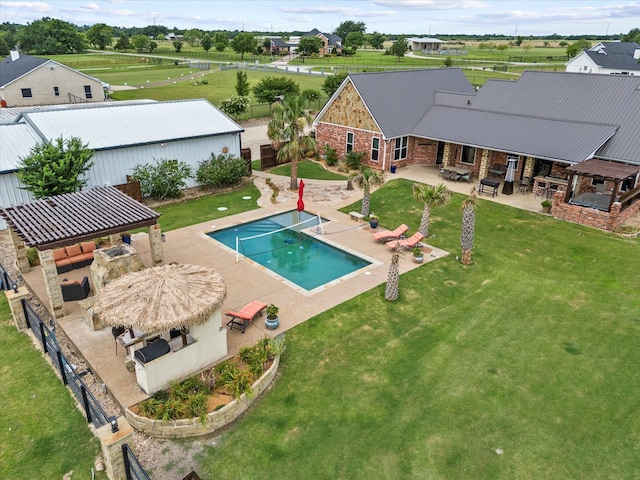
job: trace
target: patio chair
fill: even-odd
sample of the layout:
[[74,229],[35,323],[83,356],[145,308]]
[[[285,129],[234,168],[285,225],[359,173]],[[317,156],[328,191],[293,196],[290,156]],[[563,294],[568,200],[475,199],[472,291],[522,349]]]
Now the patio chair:
[[373,235],[374,239],[380,242],[386,242],[392,240],[397,240],[401,238],[409,229],[408,225],[402,224],[394,230],[390,231],[391,230],[386,230],[374,233]]
[[266,308],[268,304],[258,301],[252,301],[243,307],[238,311],[228,311],[225,315],[231,319],[227,323],[227,325],[232,331],[234,328],[241,329],[244,334],[247,325],[251,322],[256,315],[262,315],[262,310]]
[[392,250],[399,247],[408,248],[412,248],[416,246],[421,246],[420,241],[424,239],[424,235],[419,232],[415,232],[411,237],[405,239],[401,239],[396,241],[387,242],[386,245]]

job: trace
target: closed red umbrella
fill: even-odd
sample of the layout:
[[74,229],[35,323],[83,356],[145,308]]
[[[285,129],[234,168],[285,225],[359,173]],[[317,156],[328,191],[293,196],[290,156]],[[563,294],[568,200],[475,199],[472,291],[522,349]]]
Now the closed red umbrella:
[[304,185],[304,181],[300,179],[299,186],[299,196],[297,204],[297,208],[298,212],[300,212],[304,210],[305,206],[303,200]]

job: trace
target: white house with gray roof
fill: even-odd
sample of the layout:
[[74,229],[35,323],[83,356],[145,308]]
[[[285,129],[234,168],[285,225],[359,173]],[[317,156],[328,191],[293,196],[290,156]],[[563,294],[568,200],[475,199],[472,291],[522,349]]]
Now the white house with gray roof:
[[[93,105],[71,106],[67,105],[58,109],[46,108],[19,113],[12,123],[0,124],[0,208],[33,201],[31,194],[22,188],[17,176],[20,160],[29,154],[31,149],[39,143],[61,137],[66,138],[77,137],[95,151],[93,159],[94,164],[87,174],[87,188],[127,183],[127,175],[131,175],[135,166],[154,162],[161,159],[176,159],[185,162],[195,169],[201,161],[215,155],[226,153],[241,157],[241,127],[205,99],[159,102],[116,102]],[[196,180],[190,179],[187,186],[197,186]]]
[[596,73],[626,75],[640,75],[640,45],[635,42],[600,42],[594,46],[580,53],[566,63],[566,71],[578,73]]

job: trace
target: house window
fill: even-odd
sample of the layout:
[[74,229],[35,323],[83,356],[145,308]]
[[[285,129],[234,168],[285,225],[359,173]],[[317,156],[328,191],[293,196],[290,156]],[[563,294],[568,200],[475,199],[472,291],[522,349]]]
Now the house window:
[[89,85],[85,85],[84,87],[85,95],[87,99],[91,99],[92,97],[91,86]]
[[53,88],[54,90],[54,94],[56,97],[60,95],[59,91],[59,87],[58,86],[54,86]]
[[348,132],[347,134],[346,147],[346,153],[353,151],[354,147],[354,135],[352,132]]
[[23,99],[24,98],[30,98],[32,97],[32,93],[31,88],[22,88],[21,90]]
[[603,177],[596,176],[592,178],[591,183],[592,186],[598,187],[598,185],[604,185],[605,181]]
[[584,65],[586,66],[583,66],[583,70],[586,71],[587,71],[588,67],[589,66]]
[[463,146],[461,158],[461,163],[463,163],[473,165],[475,162],[476,149],[475,147],[467,146]]
[[378,161],[379,159],[379,155],[380,139],[376,137],[375,136],[372,140],[371,156],[371,160],[374,161]]
[[395,141],[394,154],[393,161],[398,160],[405,159],[407,156],[408,141],[408,137],[404,137],[396,138]]

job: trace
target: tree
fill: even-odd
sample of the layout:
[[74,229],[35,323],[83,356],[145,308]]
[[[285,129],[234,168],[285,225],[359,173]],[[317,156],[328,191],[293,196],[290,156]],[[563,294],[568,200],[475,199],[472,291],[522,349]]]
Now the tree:
[[320,100],[321,94],[320,92],[314,89],[306,89],[302,91],[301,96],[307,100],[307,102],[316,102]]
[[322,46],[322,40],[317,37],[302,37],[299,42],[298,47],[298,53],[309,56],[314,54],[318,54]]
[[640,43],[640,28],[634,28],[630,30],[628,34],[624,35],[622,35],[621,40],[625,42],[633,42]]
[[176,53],[180,53],[182,49],[183,43],[179,41],[173,41],[173,46]]
[[446,68],[448,68],[452,67],[453,63],[453,60],[451,56],[447,56],[444,61],[443,63]]
[[393,43],[392,47],[390,49],[391,54],[396,56],[400,58],[404,57],[405,53],[409,50],[408,44],[404,36],[400,36],[397,41]]
[[238,71],[236,75],[236,84],[235,89],[238,96],[247,97],[249,96],[250,90],[249,83],[247,77],[247,73],[243,71]]
[[475,211],[478,201],[475,186],[467,199],[463,201],[462,206],[463,214],[462,218],[461,247],[461,262],[466,265],[472,264],[472,259],[471,259],[474,240],[475,224]]
[[291,178],[290,187],[293,191],[298,189],[297,172],[298,161],[304,159],[307,151],[316,151],[316,140],[311,136],[310,125],[313,120],[309,110],[305,108],[306,101],[303,97],[295,95],[286,95],[283,100],[275,105],[273,111],[273,117],[268,124],[267,131],[269,138],[273,140],[278,148],[277,157],[280,162],[291,161]]
[[144,196],[149,196],[157,200],[162,200],[168,198],[178,198],[181,194],[181,189],[186,188],[186,180],[192,176],[192,168],[185,162],[180,162],[175,159],[160,159],[155,161],[155,165],[149,163],[142,165],[136,165],[133,170],[132,177],[140,181],[141,189]]
[[366,39],[367,44],[371,46],[374,49],[379,49],[377,50],[383,49],[384,43],[386,41],[386,37],[382,34],[378,32],[374,32],[374,33],[367,35],[367,41]]
[[240,32],[230,43],[231,48],[237,53],[241,55],[241,59],[244,59],[244,53],[256,52],[257,44],[253,34],[244,32]]
[[363,188],[363,197],[361,209],[361,214],[368,216],[370,212],[370,195],[372,186],[381,185],[384,181],[382,175],[368,167],[365,166],[358,172],[350,176],[350,180],[357,186]]
[[385,289],[385,299],[388,301],[396,301],[399,297],[399,259],[401,255],[400,251],[396,248],[394,248],[391,258],[391,261],[388,273],[387,283]]
[[22,49],[30,53],[51,55],[54,54],[63,54],[82,53],[86,48],[86,43],[84,35],[78,32],[74,25],[60,20],[46,17],[21,28],[17,33],[16,38]]
[[236,119],[243,115],[248,109],[250,104],[250,99],[246,96],[233,96],[225,99],[221,102],[220,109],[226,114]]
[[130,44],[135,48],[138,53],[141,53],[149,48],[150,41],[148,37],[144,35],[134,35],[131,39]]
[[355,50],[360,47],[364,44],[364,35],[359,32],[350,32],[344,42],[344,46],[348,48]]
[[450,201],[451,193],[444,184],[441,183],[434,187],[429,185],[424,184],[414,183],[412,189],[415,199],[424,204],[419,230],[420,233],[426,237],[428,236],[431,209],[434,208],[445,205]]
[[211,49],[213,45],[213,41],[212,37],[208,34],[205,34],[202,39],[201,44],[201,45],[205,52],[207,52]]
[[87,180],[81,176],[93,166],[91,159],[95,152],[88,148],[88,144],[83,145],[79,137],[72,137],[66,140],[61,137],[52,142],[43,142],[36,145],[31,149],[28,156],[20,159],[18,177],[28,191],[32,193],[36,199],[46,198],[51,196],[78,191],[81,187],[86,185]]
[[184,32],[183,37],[184,41],[188,43],[191,47],[195,47],[200,46],[200,43],[203,36],[203,32],[198,29],[190,29]]
[[531,43],[528,42],[521,44],[521,47],[524,51],[526,55],[532,47]]
[[350,32],[356,32],[364,34],[366,30],[366,25],[362,22],[344,21],[335,29],[334,34],[338,35],[341,39],[345,40]]
[[86,33],[87,40],[95,47],[101,50],[105,50],[107,46],[111,46],[113,35],[113,28],[103,23],[98,23],[89,28]]
[[328,76],[323,83],[322,90],[327,94],[330,98],[333,94],[339,87],[347,76],[348,76],[348,72],[341,72],[334,75]]
[[152,53],[158,46],[157,42],[153,41],[149,41],[147,48],[148,52]]
[[123,50],[126,52],[128,48],[131,48],[131,43],[129,37],[125,35],[124,35],[120,37],[119,37],[114,46],[115,50]]
[[294,80],[283,77],[265,77],[254,86],[252,90],[257,101],[261,103],[272,103],[278,99],[278,97],[292,96],[296,96],[300,93],[299,85]]
[[568,45],[566,49],[567,57],[568,55],[571,59],[577,55],[583,51],[591,47],[591,42],[585,39],[581,39],[572,44]]
[[[224,32],[219,31],[214,34],[213,38],[213,42],[215,47],[217,51],[223,51],[228,45],[229,47],[229,39],[226,33]],[[221,45],[222,49],[220,50],[219,48]]]
[[517,36],[516,38],[515,45],[519,47],[523,42],[524,40],[522,36]]
[[499,51],[502,53],[509,49],[509,45],[506,43],[501,43],[496,47],[498,51]]

